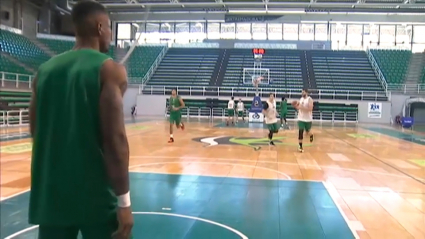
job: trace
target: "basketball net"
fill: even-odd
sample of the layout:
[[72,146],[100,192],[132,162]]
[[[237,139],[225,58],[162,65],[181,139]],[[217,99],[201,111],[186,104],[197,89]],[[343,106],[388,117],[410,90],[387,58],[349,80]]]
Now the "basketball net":
[[252,76],[252,82],[254,87],[256,91],[256,96],[260,95],[259,94],[258,89],[258,87],[261,82],[262,79],[263,81],[263,77],[261,76]]

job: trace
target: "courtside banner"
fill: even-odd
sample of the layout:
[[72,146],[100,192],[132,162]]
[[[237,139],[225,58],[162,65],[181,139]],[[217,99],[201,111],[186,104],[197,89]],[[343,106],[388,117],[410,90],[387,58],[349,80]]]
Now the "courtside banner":
[[262,15],[240,15],[230,14],[226,14],[225,17],[225,22],[228,23],[237,23],[250,22],[248,23],[257,22],[264,22],[276,20],[283,16],[282,15],[278,16]]

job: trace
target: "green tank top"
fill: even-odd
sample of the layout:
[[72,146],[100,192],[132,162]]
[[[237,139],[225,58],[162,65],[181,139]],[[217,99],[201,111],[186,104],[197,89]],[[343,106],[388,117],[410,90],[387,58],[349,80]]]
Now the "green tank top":
[[99,110],[99,100],[101,87],[100,80],[100,71],[103,63],[111,57],[94,50],[86,49],[65,52],[55,57],[40,66],[37,74],[36,97],[36,117],[35,132],[33,137],[31,187],[29,218],[30,224],[71,225],[102,222],[110,219],[113,215],[116,203],[116,198],[110,187],[104,165]]
[[280,105],[281,114],[282,113],[287,113],[287,101],[282,101]]
[[177,95],[176,97],[170,97],[169,102],[170,108],[170,112],[175,113],[177,113],[181,111],[181,109],[176,111],[174,111],[173,112],[172,107],[180,107],[181,105],[180,100],[180,96]]

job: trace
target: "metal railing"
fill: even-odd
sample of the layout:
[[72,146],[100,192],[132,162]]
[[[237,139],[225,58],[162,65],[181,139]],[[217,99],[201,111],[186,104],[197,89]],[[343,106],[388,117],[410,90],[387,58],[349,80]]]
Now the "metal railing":
[[[347,122],[358,123],[358,112],[324,111],[313,111],[313,121],[318,122]],[[218,119],[227,117],[227,109],[223,108],[218,108],[196,107],[188,107],[183,109],[182,110],[182,116],[188,118],[209,118],[211,119],[218,118]],[[293,114],[288,114],[287,120],[292,121],[297,120],[297,113]],[[165,109],[165,117],[169,117],[169,111]],[[249,111],[245,110],[245,116],[248,117],[248,112]]]
[[[256,90],[252,87],[221,87],[207,86],[203,87],[191,86],[179,86],[175,87],[171,86],[139,86],[139,94],[156,95],[169,95],[172,89],[176,88],[180,95],[199,96],[223,96],[228,97],[232,96],[237,97],[254,97],[256,94]],[[309,90],[311,91],[310,95],[315,99],[327,99],[350,100],[388,101],[391,95],[392,94],[383,92],[352,91],[336,90]],[[259,96],[264,97],[268,97],[270,93],[274,93],[276,97],[299,98],[301,97],[301,89],[290,89],[258,88]]]
[[388,90],[395,93],[412,94],[425,94],[425,84],[388,84]]
[[383,74],[374,57],[370,50],[368,48],[367,53],[368,57],[370,62],[371,62],[373,68],[378,77],[378,79],[386,92],[388,92],[388,85],[386,80]]
[[156,70],[162,60],[167,52],[169,48],[168,45],[166,47],[165,45],[163,49],[160,53],[143,78],[141,82],[141,84],[144,84],[149,81],[149,80]]
[[29,115],[28,110],[12,110],[10,111],[0,111],[0,127],[13,126],[21,126],[28,125],[29,123]]
[[[388,92],[353,91],[335,90],[313,90],[311,94],[321,96],[327,99],[337,99],[360,100],[364,99],[369,100],[377,99],[382,100],[390,99],[391,95],[389,91],[394,92],[408,94],[425,94],[425,84],[416,84],[412,85],[400,84],[390,84],[386,86],[388,91]],[[217,96],[226,96],[233,95],[232,92],[235,92],[235,96],[252,96],[256,91],[251,87],[199,87],[201,86],[186,87],[180,86],[179,89],[184,92],[190,92],[185,95]],[[0,71],[0,84],[2,88],[13,88],[27,90],[31,88],[31,83],[34,77],[33,75],[19,74]],[[163,92],[171,91],[172,86],[144,86],[139,82],[144,82],[139,78],[129,78],[129,82],[134,86],[139,87],[139,93],[149,94],[167,94]],[[271,92],[279,93],[278,95],[286,94],[296,95],[302,90],[287,90],[283,91],[279,89],[267,88],[260,88],[259,90],[261,94],[267,94]],[[153,73],[154,69],[150,72]],[[211,92],[216,92],[215,94]]]

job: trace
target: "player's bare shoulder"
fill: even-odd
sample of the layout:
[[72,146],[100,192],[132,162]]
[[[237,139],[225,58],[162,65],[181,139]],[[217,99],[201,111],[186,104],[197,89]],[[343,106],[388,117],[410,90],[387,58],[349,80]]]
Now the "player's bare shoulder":
[[[127,84],[127,72],[125,66],[116,62],[111,59],[106,61],[105,61],[102,67],[101,74],[103,83],[105,83],[106,80],[110,83],[116,84],[120,85]],[[111,82],[108,81],[113,81]]]

